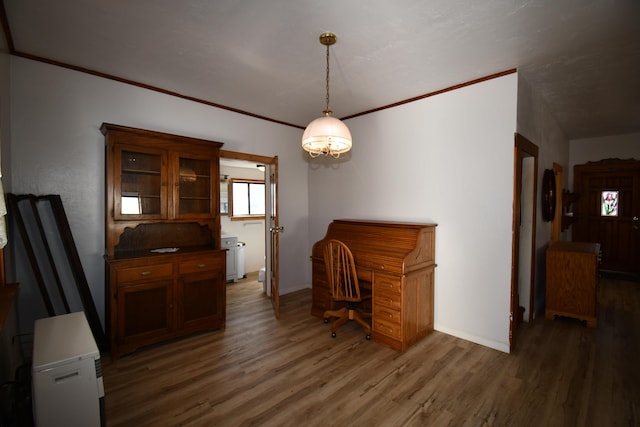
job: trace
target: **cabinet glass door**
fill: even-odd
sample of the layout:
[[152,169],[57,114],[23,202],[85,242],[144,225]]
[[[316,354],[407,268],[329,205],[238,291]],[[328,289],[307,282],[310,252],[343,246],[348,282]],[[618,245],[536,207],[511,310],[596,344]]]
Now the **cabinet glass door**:
[[120,173],[116,173],[116,183],[114,191],[115,200],[114,215],[116,219],[149,218],[166,218],[166,185],[163,185],[166,181],[163,165],[166,154],[161,151],[155,152],[151,151],[131,150],[124,147],[119,147],[116,153],[117,163],[120,167]]
[[207,158],[198,158],[194,156],[188,156],[181,154],[178,158],[178,181],[175,188],[177,193],[175,197],[176,202],[175,209],[175,214],[177,218],[195,217],[209,217],[214,213],[213,202],[218,196],[218,190],[213,187],[213,162]]

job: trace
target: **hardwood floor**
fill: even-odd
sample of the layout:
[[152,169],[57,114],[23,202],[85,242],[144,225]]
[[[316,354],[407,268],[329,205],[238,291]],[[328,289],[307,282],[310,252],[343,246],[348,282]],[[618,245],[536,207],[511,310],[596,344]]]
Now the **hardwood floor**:
[[640,283],[602,278],[600,286],[598,327],[594,330],[572,321],[542,319],[520,327],[516,351],[509,355],[435,331],[402,354],[364,338],[363,332],[352,322],[340,328],[336,339],[330,337],[329,326],[309,314],[311,300],[310,289],[281,297],[281,319],[275,320],[269,300],[261,294],[262,285],[254,281],[228,285],[227,329],[198,335],[137,352],[113,362],[103,356],[107,426],[116,426],[428,426],[640,426],[640,369],[637,359],[640,352]]

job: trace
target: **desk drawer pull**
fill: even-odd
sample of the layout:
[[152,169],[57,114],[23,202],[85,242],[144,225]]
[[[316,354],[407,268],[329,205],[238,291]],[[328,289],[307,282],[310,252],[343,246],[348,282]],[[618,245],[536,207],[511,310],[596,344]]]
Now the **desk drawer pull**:
[[393,330],[392,328],[388,328],[382,325],[380,325],[378,326],[382,329],[386,329],[388,333],[389,331],[390,333],[394,331]]
[[395,301],[395,300],[391,298],[385,297],[379,296],[381,297],[378,297],[379,302],[385,302],[389,304],[393,304]]
[[393,319],[394,317],[395,316],[391,313],[385,310],[383,310],[379,312],[379,314],[390,319]]
[[141,274],[139,275],[143,276],[147,276],[151,275],[151,271],[143,271],[139,273]]
[[401,295],[391,292],[385,290],[376,292],[374,290],[373,300],[373,304],[382,308],[387,308],[390,312],[394,310],[401,310]]
[[197,268],[201,269],[206,267],[208,265],[204,263],[199,263],[197,266]]
[[376,329],[381,332],[385,332],[388,334],[395,334],[396,332],[394,329],[386,325],[381,323],[377,323],[376,325]]
[[396,324],[388,323],[383,320],[378,321],[374,321],[373,328],[374,331],[384,334],[392,338],[397,339],[401,338],[401,329],[400,325]]
[[375,304],[373,311],[373,317],[375,321],[381,321],[387,324],[394,324],[388,327],[398,327],[401,323],[401,315],[399,309],[397,310],[377,304]]
[[401,285],[399,281],[391,280],[378,279],[376,282],[376,286],[378,289],[382,289],[389,290],[396,292],[401,292]]

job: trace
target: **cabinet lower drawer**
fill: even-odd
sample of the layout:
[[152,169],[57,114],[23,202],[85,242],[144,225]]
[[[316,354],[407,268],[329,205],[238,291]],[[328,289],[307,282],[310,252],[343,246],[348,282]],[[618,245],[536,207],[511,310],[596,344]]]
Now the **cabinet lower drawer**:
[[401,326],[399,323],[395,323],[382,320],[376,317],[374,317],[372,324],[372,330],[378,333],[380,333],[396,339],[401,339]]
[[396,293],[391,292],[381,291],[377,287],[374,291],[374,301],[376,305],[383,305],[387,307],[395,309],[400,310],[401,306],[401,295]]
[[214,271],[219,271],[222,266],[222,262],[223,258],[216,259],[209,257],[204,258],[195,258],[190,260],[186,260],[179,263],[178,271],[180,275],[194,273]]
[[117,282],[119,286],[123,283],[128,283],[146,281],[154,280],[162,278],[171,278],[173,274],[173,264],[157,264],[155,265],[146,265],[141,267],[123,268],[117,270]]
[[401,293],[402,289],[401,282],[402,284],[402,280],[400,277],[392,276],[392,275],[376,273],[374,279],[374,287],[376,291],[388,291],[392,292]]
[[392,309],[378,304],[374,304],[373,313],[374,318],[389,322],[400,324],[401,316],[399,310]]

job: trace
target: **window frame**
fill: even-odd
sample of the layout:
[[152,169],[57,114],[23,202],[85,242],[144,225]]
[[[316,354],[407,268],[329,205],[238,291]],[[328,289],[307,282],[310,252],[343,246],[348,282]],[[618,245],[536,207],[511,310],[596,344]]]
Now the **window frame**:
[[[265,214],[244,214],[238,215],[234,213],[234,183],[247,183],[250,189],[252,184],[257,185],[262,185],[263,189],[263,195],[266,188],[265,180],[250,179],[242,178],[230,178],[228,184],[228,198],[229,210],[228,214],[231,220],[246,220],[265,219]],[[251,190],[249,190],[247,196],[246,196],[248,204],[246,205],[250,206],[251,202],[250,198]],[[263,212],[266,208],[266,202],[263,198]]]

